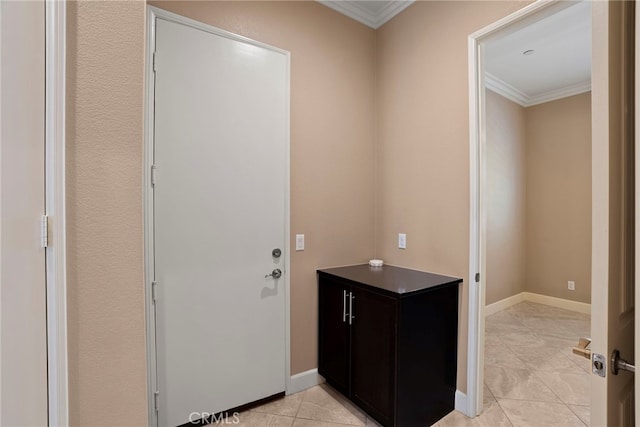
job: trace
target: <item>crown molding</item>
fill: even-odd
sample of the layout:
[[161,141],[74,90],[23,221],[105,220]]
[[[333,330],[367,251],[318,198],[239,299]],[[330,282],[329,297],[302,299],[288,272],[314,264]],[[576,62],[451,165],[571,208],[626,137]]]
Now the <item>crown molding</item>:
[[514,102],[524,107],[528,107],[572,96],[591,91],[591,84],[590,80],[556,89],[533,96],[528,95],[490,73],[485,72],[485,87]]
[[349,17],[357,21],[374,29],[378,28],[412,4],[415,0],[391,0],[379,13],[375,14],[366,8],[360,5],[358,1],[316,0],[320,3]]
[[529,96],[499,78],[488,72],[485,72],[485,88],[489,89],[518,104],[524,107],[526,107],[529,100]]
[[572,96],[591,91],[591,80],[583,82],[550,91],[531,97],[529,102],[527,106],[531,106],[548,102],[571,96]]
[[376,25],[373,29],[376,29],[383,25],[412,4],[415,0],[400,0],[398,1],[391,1],[377,14]]

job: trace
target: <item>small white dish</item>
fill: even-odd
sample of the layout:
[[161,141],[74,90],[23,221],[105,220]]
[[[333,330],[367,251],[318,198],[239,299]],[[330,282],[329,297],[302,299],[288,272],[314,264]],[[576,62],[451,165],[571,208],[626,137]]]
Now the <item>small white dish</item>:
[[374,259],[369,261],[369,265],[372,267],[382,267],[384,263],[383,264],[383,260]]

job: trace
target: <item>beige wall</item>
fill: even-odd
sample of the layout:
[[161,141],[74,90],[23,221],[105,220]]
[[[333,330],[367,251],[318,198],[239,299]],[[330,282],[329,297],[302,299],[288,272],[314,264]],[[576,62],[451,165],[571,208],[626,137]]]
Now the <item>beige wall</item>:
[[[158,2],[159,7],[292,51],[291,96],[291,232],[306,234],[306,251],[292,253],[292,373],[316,367],[317,291],[314,271],[317,267],[364,262],[375,254],[390,263],[468,278],[469,160],[467,61],[467,35],[524,6],[527,2],[469,2],[417,2],[376,32],[314,2]],[[138,425],[146,423],[142,207],[144,3],[135,1],[70,3],[68,21],[68,186],[69,304],[69,331],[71,423],[75,425]],[[462,287],[459,332],[458,388],[466,391],[467,282]],[[408,249],[396,249],[397,232],[407,232]]]
[[[586,93],[531,107],[526,109],[527,166],[527,240],[526,291],[582,302],[590,303],[591,285],[591,93]],[[567,280],[575,280],[576,290],[570,292],[567,288]]]
[[[487,127],[487,233],[486,272],[487,276],[486,305],[524,291],[582,302],[589,303],[591,288],[591,102],[589,93],[524,108],[487,89],[486,107]],[[576,281],[576,291],[568,291],[567,280]]]
[[486,275],[486,304],[490,304],[525,291],[526,205],[526,161],[525,108],[489,90],[486,90],[486,166],[487,202]]
[[70,424],[75,425],[146,425],[146,373],[143,269],[142,162],[143,114],[144,2],[68,2],[67,79],[67,232],[69,376]]
[[[468,35],[525,6],[526,2],[435,1],[415,3],[377,31],[377,179],[378,191],[376,213],[376,255],[388,263],[442,273],[464,278],[461,295],[459,329],[458,388],[466,392],[468,282],[469,256],[469,113],[467,39]],[[407,250],[397,249],[397,235],[401,232],[407,233]]]
[[[146,383],[144,321],[142,174],[143,130],[143,100],[145,5],[141,1],[70,3],[68,9],[68,203],[69,289],[70,417],[73,425],[140,425],[146,423]],[[294,374],[316,367],[317,313],[316,267],[365,262],[374,255],[374,52],[375,44],[374,31],[315,2],[155,2],[154,5],[290,51],[292,55],[291,70],[291,232],[306,234],[306,251],[291,253],[291,308],[292,370]]]

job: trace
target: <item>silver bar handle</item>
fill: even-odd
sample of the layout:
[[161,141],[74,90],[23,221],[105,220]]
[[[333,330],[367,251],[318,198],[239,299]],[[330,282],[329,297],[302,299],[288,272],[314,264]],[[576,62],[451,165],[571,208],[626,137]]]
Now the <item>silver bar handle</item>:
[[345,290],[343,290],[343,323],[346,323],[347,312],[346,309],[346,305],[347,291]]
[[349,308],[349,325],[352,325],[352,322],[355,317],[353,314],[353,300],[355,299],[355,295],[354,297],[350,291]]

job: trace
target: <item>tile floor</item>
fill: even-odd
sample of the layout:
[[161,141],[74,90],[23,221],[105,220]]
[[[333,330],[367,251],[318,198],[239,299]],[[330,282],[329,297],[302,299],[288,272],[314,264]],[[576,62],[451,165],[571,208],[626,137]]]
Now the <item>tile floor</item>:
[[589,426],[590,412],[590,361],[572,353],[571,349],[577,342],[579,337],[590,337],[590,316],[535,303],[523,302],[486,318],[484,410],[477,418],[471,420],[458,412],[452,412],[435,425],[439,427],[460,426],[512,426],[516,427]]
[[354,426],[379,426],[363,412],[331,387],[325,384],[317,386],[296,394],[290,395],[239,414],[239,423],[235,426],[248,427],[344,427],[349,425]]
[[[484,410],[477,418],[470,419],[455,410],[437,423],[436,427],[463,426],[532,426],[588,426],[590,413],[589,380],[589,361],[571,353],[571,348],[580,337],[588,337],[590,333],[590,317],[586,315],[533,303],[523,302],[486,318]],[[323,384],[297,394],[291,395],[240,414],[240,426],[257,427],[337,427],[348,425],[365,426],[379,426],[374,421],[329,386]]]

